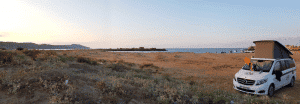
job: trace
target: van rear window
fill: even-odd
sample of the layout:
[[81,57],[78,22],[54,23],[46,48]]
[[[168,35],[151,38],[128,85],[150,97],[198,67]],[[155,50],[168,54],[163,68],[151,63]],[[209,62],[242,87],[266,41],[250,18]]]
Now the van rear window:
[[291,67],[295,67],[295,64],[293,60],[289,60],[290,69]]
[[284,61],[286,65],[286,69],[292,68],[290,66],[290,65],[289,61],[286,60]]

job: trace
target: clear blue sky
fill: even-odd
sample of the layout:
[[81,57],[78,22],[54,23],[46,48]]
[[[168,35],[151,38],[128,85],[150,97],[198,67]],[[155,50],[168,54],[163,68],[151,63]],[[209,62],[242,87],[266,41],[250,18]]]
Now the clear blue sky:
[[256,0],[247,1],[235,0],[36,0],[32,1],[26,0],[9,0],[0,2],[0,13],[2,14],[0,18],[0,41],[21,42],[31,42],[39,44],[67,45],[74,44],[79,44],[93,48],[107,48],[138,47],[142,46],[146,48],[154,47],[159,48],[222,48],[247,47],[255,44],[251,43],[256,40],[268,39],[277,40],[283,44],[300,45],[299,41],[300,13],[299,1]]

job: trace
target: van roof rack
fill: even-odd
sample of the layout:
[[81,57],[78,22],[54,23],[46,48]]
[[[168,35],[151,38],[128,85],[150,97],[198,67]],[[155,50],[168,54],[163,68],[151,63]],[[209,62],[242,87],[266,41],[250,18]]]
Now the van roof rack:
[[265,58],[252,58],[250,59],[259,60],[273,60],[273,61],[277,59]]

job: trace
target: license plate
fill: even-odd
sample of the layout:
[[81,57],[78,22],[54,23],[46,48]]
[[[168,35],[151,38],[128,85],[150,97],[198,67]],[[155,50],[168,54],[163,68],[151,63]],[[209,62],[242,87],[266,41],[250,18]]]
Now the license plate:
[[239,87],[245,89],[249,90],[249,87],[241,86]]

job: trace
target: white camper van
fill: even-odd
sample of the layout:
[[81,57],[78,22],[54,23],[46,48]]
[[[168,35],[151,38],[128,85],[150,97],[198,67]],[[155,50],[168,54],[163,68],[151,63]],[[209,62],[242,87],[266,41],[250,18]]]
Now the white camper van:
[[[279,89],[287,85],[293,87],[295,82],[296,76],[296,67],[294,59],[293,59],[288,55],[293,53],[286,49],[283,45],[276,41],[272,40],[267,40],[269,41],[254,41],[254,42],[257,46],[255,56],[255,58],[251,58],[250,62],[251,60],[252,65],[244,65],[235,75],[233,79],[233,84],[234,89],[242,92],[261,95],[265,95],[272,96],[274,95],[274,91]],[[267,46],[268,47],[274,47],[269,49],[263,48]],[[260,54],[262,53],[266,54],[264,55]],[[266,58],[261,58],[263,57],[268,57]],[[276,53],[276,52],[280,52],[281,53]],[[249,68],[252,67],[252,70]],[[259,43],[261,44],[256,44]]]
[[251,58],[251,60],[253,71],[251,71],[249,65],[245,65],[242,69],[238,71],[233,79],[234,89],[238,90],[239,91],[249,93],[261,95],[266,95],[273,96],[275,90],[277,90],[287,85],[292,86],[293,88],[296,77],[296,68],[294,60],[289,58],[290,59],[273,59],[255,58]]

